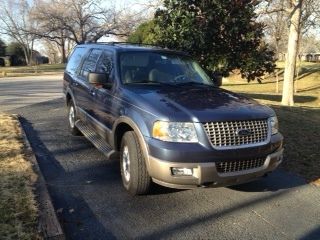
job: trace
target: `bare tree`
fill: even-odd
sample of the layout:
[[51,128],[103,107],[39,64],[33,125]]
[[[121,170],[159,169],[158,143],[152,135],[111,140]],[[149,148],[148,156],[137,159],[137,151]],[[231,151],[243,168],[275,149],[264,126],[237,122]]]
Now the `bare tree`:
[[32,20],[38,24],[37,29],[33,29],[32,33],[56,43],[60,47],[62,54],[62,61],[65,62],[66,58],[66,53],[65,48],[67,43],[73,42],[77,44],[88,42],[97,42],[101,37],[110,35],[123,36],[127,36],[137,24],[141,22],[140,17],[143,15],[129,9],[129,5],[122,9],[117,9],[113,1],[89,0],[35,0],[31,16]]
[[13,39],[20,44],[24,51],[25,59],[27,64],[31,64],[33,48],[34,43],[36,36],[28,31],[33,27],[29,20],[30,6],[27,0],[0,0],[1,7],[0,10],[0,33],[8,36]]
[[305,34],[310,28],[314,27],[318,24],[317,21],[319,18],[319,9],[320,5],[318,0],[263,0],[259,7],[260,14],[267,14],[283,13],[285,17],[285,23],[287,24],[288,38],[286,59],[284,76],[284,80],[282,98],[282,105],[293,106],[294,104],[294,81],[296,64],[296,60],[298,53],[300,34]]
[[[287,18],[288,18],[287,14],[283,11],[276,11],[266,14],[262,14],[259,19],[261,21],[265,24],[265,27],[266,39],[269,44],[273,49],[277,58],[286,51],[286,46],[288,41]],[[282,10],[284,2],[284,1],[280,0],[276,0],[272,3]]]

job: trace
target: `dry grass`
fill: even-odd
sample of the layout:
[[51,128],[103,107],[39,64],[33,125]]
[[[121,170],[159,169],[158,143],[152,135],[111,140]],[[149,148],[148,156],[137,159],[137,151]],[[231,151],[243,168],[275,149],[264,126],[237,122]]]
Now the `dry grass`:
[[[314,181],[319,184],[320,172],[320,108],[320,63],[302,63],[300,71],[300,77],[297,81],[297,92],[295,96],[295,107],[286,107],[280,106],[283,74],[279,76],[280,83],[279,94],[275,93],[276,85],[275,78],[271,76],[265,79],[262,84],[256,82],[248,83],[237,75],[233,75],[222,87],[231,91],[238,92],[250,97],[254,98],[260,102],[269,105],[274,108],[278,116],[280,124],[280,130],[283,134],[285,138],[285,162],[281,165],[286,169],[296,173],[304,177],[310,181]],[[277,65],[283,68],[283,62]]]
[[42,75],[46,74],[46,75],[50,74],[54,74],[58,72],[60,73],[61,72],[62,73],[65,68],[65,64],[40,64],[42,65],[30,66],[26,66],[6,67],[0,67],[0,78],[3,77],[18,77],[27,76]]
[[[281,98],[283,82],[283,68],[282,70],[283,63],[278,63],[279,71],[279,83],[278,94],[276,91],[276,77],[272,75],[268,76],[263,80],[261,84],[255,81],[248,83],[237,74],[231,75],[223,85],[223,87],[229,90],[237,92],[247,93],[254,94],[253,98],[263,99],[261,100],[269,101],[270,104],[280,102]],[[297,106],[320,107],[320,63],[302,63],[299,69],[299,78],[295,82],[296,87],[295,102]]]
[[0,114],[0,217],[0,239],[39,239],[37,228],[37,207],[33,191],[32,186],[36,180],[36,175],[33,171],[31,163],[26,160],[25,151],[19,123],[16,117],[2,114]]

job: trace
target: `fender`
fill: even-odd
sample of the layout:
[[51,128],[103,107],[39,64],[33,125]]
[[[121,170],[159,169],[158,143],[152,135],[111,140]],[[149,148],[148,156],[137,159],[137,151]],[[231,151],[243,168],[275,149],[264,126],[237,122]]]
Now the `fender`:
[[121,123],[125,123],[131,127],[133,129],[137,136],[142,150],[143,155],[145,159],[148,171],[150,172],[150,161],[148,151],[149,153],[148,148],[142,133],[139,128],[137,124],[130,118],[126,116],[120,116],[115,122],[113,126],[113,130],[112,131],[114,135],[113,137],[114,141],[113,143],[115,147],[115,144],[116,138],[115,133],[117,128]]
[[72,91],[68,85],[65,92],[65,100],[67,105],[67,95],[69,94],[71,96],[71,100],[72,100],[75,106],[76,109],[77,107],[77,103],[76,103],[74,95]]

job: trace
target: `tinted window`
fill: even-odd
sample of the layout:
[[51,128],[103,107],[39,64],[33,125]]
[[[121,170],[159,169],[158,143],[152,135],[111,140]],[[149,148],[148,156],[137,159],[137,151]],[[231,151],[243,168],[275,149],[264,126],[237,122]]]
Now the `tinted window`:
[[98,72],[96,73],[105,73],[109,76],[112,72],[113,68],[113,63],[112,54],[105,51],[104,51],[98,62],[96,71]]
[[128,52],[120,54],[120,70],[122,82],[126,84],[199,84],[212,85],[212,82],[210,78],[198,64],[190,58],[186,56],[163,52]]
[[85,48],[77,47],[73,52],[69,59],[66,69],[66,71],[72,74],[74,74],[78,68],[80,64],[82,59],[86,52],[86,50]]
[[88,78],[87,77],[90,72],[95,72],[96,66],[97,63],[102,52],[102,50],[98,49],[93,49],[90,53],[89,55],[84,62],[82,67],[80,75],[84,77],[84,78]]

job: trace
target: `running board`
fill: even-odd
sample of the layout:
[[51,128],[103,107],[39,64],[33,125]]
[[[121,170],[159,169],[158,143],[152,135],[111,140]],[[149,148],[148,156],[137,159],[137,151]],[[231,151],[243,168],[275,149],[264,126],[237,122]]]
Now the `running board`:
[[83,121],[78,120],[75,124],[76,126],[87,139],[100,151],[105,155],[106,155],[108,160],[115,159],[119,157],[119,156],[118,152],[114,151],[111,147],[111,146],[106,143],[104,139],[95,132],[93,128],[82,122]]

